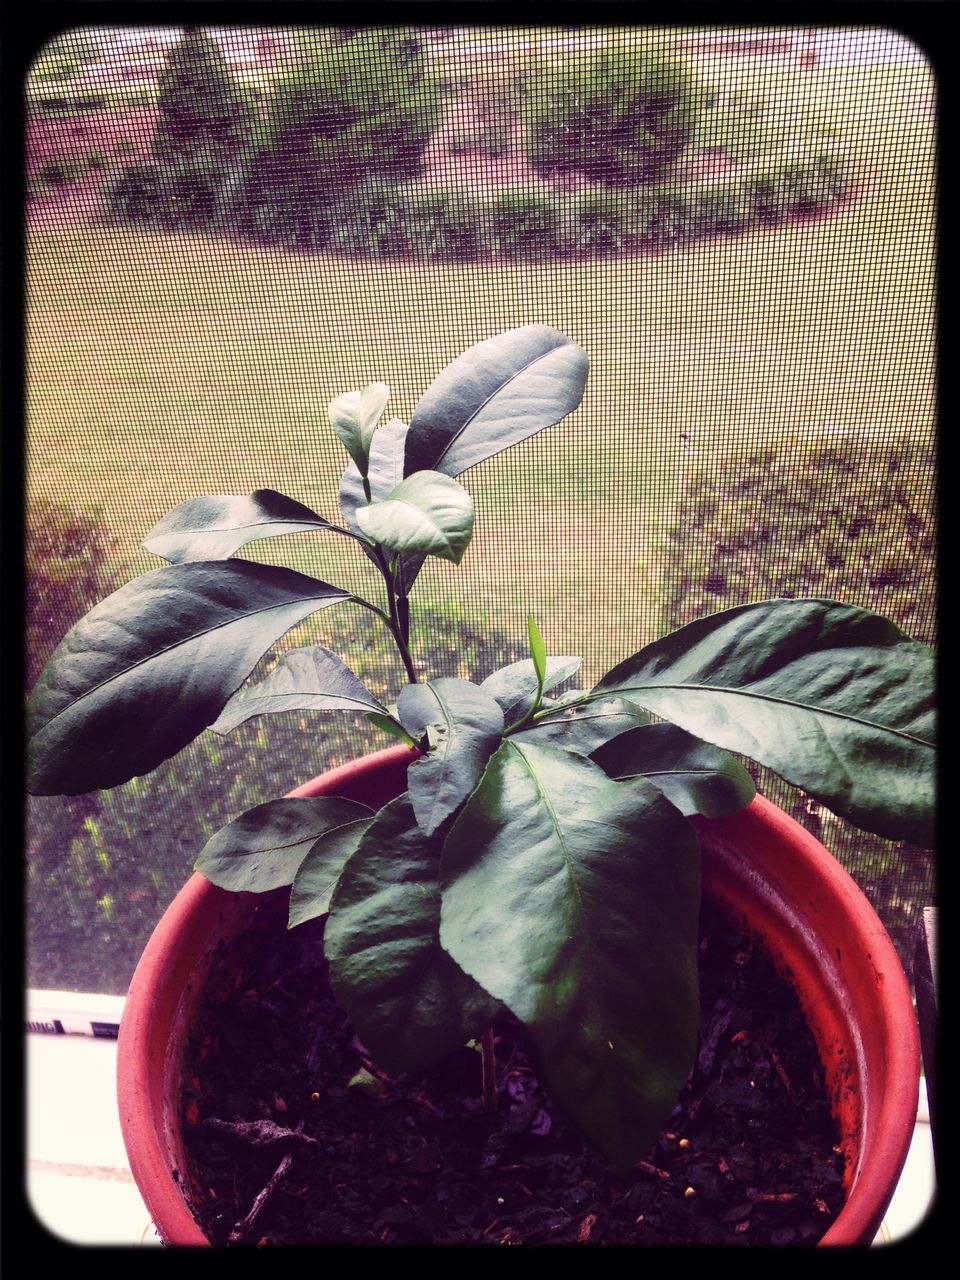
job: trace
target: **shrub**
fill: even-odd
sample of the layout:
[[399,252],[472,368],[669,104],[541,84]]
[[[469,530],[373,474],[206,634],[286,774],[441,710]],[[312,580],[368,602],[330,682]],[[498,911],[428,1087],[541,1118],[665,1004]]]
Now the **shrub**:
[[470,261],[489,253],[488,217],[485,209],[472,191],[459,188],[437,188],[415,184],[406,184],[395,193],[396,206],[405,228],[405,238],[410,250],[418,256],[436,260]]
[[260,144],[272,155],[274,179],[295,187],[303,181],[305,167],[316,184],[337,194],[372,173],[397,179],[417,176],[421,169],[423,152],[441,114],[441,92],[428,74],[419,40],[394,29],[362,29],[341,40],[302,42],[300,59],[292,72],[276,84]]
[[751,176],[748,186],[754,219],[762,223],[772,223],[781,219],[790,209],[788,195],[783,178],[774,167],[770,170]]
[[495,158],[506,154],[509,149],[510,137],[509,126],[502,121],[467,118],[456,123],[452,131],[448,148],[451,154],[458,155],[473,151]]
[[651,199],[639,206],[639,216],[635,221],[637,240],[648,248],[664,248],[678,245],[690,236],[691,225],[688,194],[678,187],[670,186],[656,189],[651,192]]
[[371,176],[347,192],[331,207],[328,246],[336,251],[372,258],[394,258],[402,256],[414,248],[416,233],[404,204],[402,189],[397,184],[376,176]]
[[507,188],[494,197],[488,204],[489,226],[492,250],[502,256],[529,259],[543,258],[556,252],[560,237],[561,217],[557,200],[550,190],[531,187]]
[[51,157],[43,162],[36,173],[36,178],[41,188],[59,187],[74,181],[87,172],[88,166],[84,159],[77,157]]
[[257,151],[250,160],[233,210],[233,220],[238,230],[262,242],[300,250],[320,249],[326,242],[331,226],[331,210],[335,197],[326,178],[312,161],[309,151],[297,153],[264,147]]
[[172,47],[158,84],[157,105],[158,116],[152,144],[153,160],[132,162],[106,183],[102,202],[109,218],[130,222],[155,222],[169,230],[194,230],[229,221],[242,184],[254,113],[247,95],[237,85],[217,42],[202,30],[188,27],[182,39]]
[[161,166],[158,196],[158,212],[162,224],[172,229],[199,229],[209,226],[221,211],[223,194],[226,178],[219,163],[207,155],[201,154],[195,157],[182,157]]
[[72,626],[111,586],[106,568],[110,547],[104,532],[101,511],[97,508],[75,510],[60,502],[43,498],[28,504],[26,526],[26,676],[28,688],[32,686],[45,662],[68,626]]
[[225,169],[231,167],[244,152],[252,116],[251,103],[237,83],[216,40],[200,28],[186,27],[184,37],[172,47],[157,86],[157,119],[153,142],[153,153],[164,166],[202,159],[218,163]]
[[101,199],[104,211],[108,219],[132,223],[158,221],[161,216],[161,198],[163,187],[162,167],[155,161],[144,160],[127,165],[105,183]]
[[[677,518],[660,548],[665,625],[677,627],[711,612],[763,597],[814,597],[840,600],[879,610],[916,638],[935,645],[937,575],[935,485],[936,460],[931,446],[904,441],[865,451],[861,445],[841,441],[800,456],[788,448],[764,448],[693,473],[686,483]],[[894,937],[909,973],[919,911],[934,891],[933,861],[928,854],[860,832],[766,770],[750,766],[764,793],[828,846],[860,883]]]
[[489,75],[473,78],[462,87],[456,107],[449,149],[454,154],[475,150],[492,157],[501,156],[509,152],[513,127],[517,118],[520,92],[519,83],[519,68],[509,62],[505,66],[498,61]]
[[45,44],[31,67],[29,80],[32,85],[39,85],[69,81],[80,75],[89,63],[99,55],[101,48],[100,39],[92,32],[79,27],[61,33]]
[[[318,715],[307,712],[275,716],[244,725],[226,737],[205,733],[179,756],[148,775],[94,796],[27,798],[29,984],[123,993],[160,912],[190,873],[204,839],[241,811],[358,754],[370,730],[361,717]],[[485,674],[526,655],[496,630],[480,634],[458,619],[424,610],[416,661],[453,677],[466,665]],[[374,643],[364,619],[343,616],[337,626],[337,644],[364,681],[386,698],[394,683],[391,654]],[[164,832],[162,865],[144,859],[143,812],[150,812],[153,829]],[[113,918],[107,921],[96,903],[107,894],[115,900]],[[279,655],[272,651],[263,666],[270,667]],[[69,851],[69,870],[65,870],[65,851]]]
[[661,180],[688,144],[704,95],[694,72],[685,64],[649,48],[628,55],[603,48],[595,53],[547,64],[529,86],[522,106],[528,159],[534,170],[543,176],[579,172],[591,180],[617,186]]
[[668,624],[675,627],[713,610],[741,604],[760,596],[811,596],[846,600],[882,612],[918,638],[932,643],[936,593],[936,524],[933,483],[935,463],[931,447],[902,443],[864,452],[863,447],[842,442],[815,450],[798,460],[790,450],[763,448],[743,459],[730,459],[717,474],[713,469],[690,476],[682,501],[682,513],[663,546],[663,585]]
[[560,218],[558,250],[567,254],[610,254],[618,252],[627,243],[630,232],[630,221],[627,203],[622,192],[610,188],[560,196],[558,200]]
[[745,194],[741,183],[728,181],[691,192],[688,197],[688,224],[692,234],[700,236],[739,232],[748,227],[752,219],[752,203]]

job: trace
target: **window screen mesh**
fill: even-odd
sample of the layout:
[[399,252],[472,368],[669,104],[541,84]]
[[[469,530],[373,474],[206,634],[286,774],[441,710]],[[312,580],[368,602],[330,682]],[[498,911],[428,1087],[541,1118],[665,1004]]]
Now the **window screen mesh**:
[[[406,421],[435,374],[471,344],[522,323],[552,324],[584,347],[593,365],[583,405],[570,419],[463,476],[479,508],[475,539],[459,570],[433,559],[422,572],[416,602],[417,659],[434,674],[480,677],[525,653],[525,615],[534,613],[552,653],[584,656],[583,685],[660,633],[708,611],[774,595],[830,597],[877,609],[926,642],[935,642],[935,77],[921,51],[893,30],[859,29],[220,29],[80,27],[64,31],[42,49],[26,80],[28,677],[32,681],[63,631],[107,591],[158,563],[140,544],[163,513],[190,496],[276,488],[332,519],[345,456],[325,417],[332,396],[380,380],[392,388],[388,413]],[[28,984],[124,992],[140,949],[210,833],[240,812],[388,739],[349,714],[263,717],[224,739],[209,733],[153,775],[89,797],[31,799],[28,808]],[[931,853],[863,836],[770,777],[767,792],[825,840],[867,891],[909,963],[914,922],[933,894]],[[361,609],[341,607],[297,628],[282,644],[327,643],[391,701],[403,675]],[[372,571],[348,539],[298,536],[250,544],[241,553],[373,593]],[[643,59],[674,98],[659,130],[623,107]],[[558,83],[566,96],[546,126],[535,105]]]

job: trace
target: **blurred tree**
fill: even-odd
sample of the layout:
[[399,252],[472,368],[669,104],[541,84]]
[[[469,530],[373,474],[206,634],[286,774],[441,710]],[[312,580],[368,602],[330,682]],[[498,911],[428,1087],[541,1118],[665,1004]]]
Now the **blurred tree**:
[[663,178],[687,146],[700,108],[707,99],[695,73],[687,64],[652,46],[629,51],[603,48],[558,60],[547,61],[527,86],[523,106],[528,161],[543,177],[576,172],[594,181],[616,186],[654,182]]
[[185,27],[182,39],[171,48],[166,65],[158,80],[158,113],[153,146],[154,153],[161,164],[204,159],[231,165],[244,151],[254,113],[252,102],[238,84],[216,39],[199,27]]
[[415,177],[421,170],[423,152],[442,115],[440,91],[429,72],[420,42],[411,32],[389,27],[338,31],[335,39],[301,43],[301,60],[276,87],[262,139],[262,149],[271,152],[274,180],[284,168],[291,182],[304,183],[304,165],[313,170],[320,187],[338,191],[361,181],[370,171],[398,178]]

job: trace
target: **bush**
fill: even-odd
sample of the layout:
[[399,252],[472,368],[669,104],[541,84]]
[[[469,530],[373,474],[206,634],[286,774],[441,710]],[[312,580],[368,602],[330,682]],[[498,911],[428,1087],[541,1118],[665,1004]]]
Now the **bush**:
[[412,253],[434,260],[471,261],[490,253],[489,213],[473,192],[462,188],[437,188],[409,184],[397,192],[397,203],[406,227],[406,239]]
[[106,183],[102,201],[108,217],[125,222],[153,222],[169,230],[196,230],[229,223],[243,183],[254,112],[246,93],[238,87],[217,42],[204,31],[188,27],[182,39],[172,47],[158,84],[157,103],[158,116],[152,144],[153,160],[132,162]]
[[451,132],[448,149],[451,154],[458,155],[474,151],[493,158],[501,157],[509,151],[510,135],[509,126],[502,121],[469,118],[457,122]]
[[260,138],[260,148],[269,154],[268,167],[275,186],[323,193],[329,201],[370,175],[395,179],[415,177],[421,172],[424,149],[442,114],[439,88],[428,75],[419,41],[394,29],[363,29],[342,40],[302,42],[300,60],[290,74],[277,82]]
[[[161,912],[186,879],[206,838],[247,808],[270,799],[324,770],[395,741],[373,730],[360,714],[338,713],[289,713],[260,717],[224,737],[209,732],[147,776],[90,797],[27,797],[28,983],[38,988],[61,987],[122,993]],[[445,675],[458,675],[465,665],[484,674],[526,655],[498,632],[477,633],[459,620],[430,612],[420,619],[416,663]],[[337,619],[338,648],[368,686],[386,700],[395,688],[394,654],[372,634],[370,622],[358,610]],[[277,658],[274,652],[263,662],[266,670]]]
[[522,109],[529,163],[542,176],[580,172],[590,180],[616,186],[661,181],[688,144],[705,95],[694,72],[685,64],[650,48],[627,55],[603,48],[596,53],[547,64],[527,89]]
[[79,27],[61,33],[45,44],[30,69],[29,82],[32,86],[69,81],[80,75],[85,69],[101,52],[100,39],[93,33]]
[[238,85],[226,62],[219,43],[199,27],[187,27],[182,39],[172,47],[157,86],[157,119],[153,141],[153,154],[162,165],[173,165],[202,160],[207,164],[218,163],[224,171],[232,168],[244,152],[252,118],[252,108],[248,98]]
[[740,232],[749,226],[752,220],[752,205],[741,184],[736,182],[724,182],[690,194],[688,201],[688,222],[692,235],[699,236]]
[[155,161],[138,161],[126,166],[105,183],[101,199],[104,211],[108,219],[124,222],[137,223],[158,221],[161,217],[161,199],[163,188],[163,178],[161,166]]
[[730,459],[717,474],[713,468],[692,475],[684,490],[681,515],[662,546],[663,584],[667,626],[673,628],[713,610],[774,596],[846,599],[884,614],[921,639],[932,643],[936,604],[936,520],[934,498],[935,461],[931,447],[904,443],[870,450],[843,442],[800,455],[782,448],[765,448],[742,459]]
[[404,189],[398,184],[376,176],[370,176],[357,186],[351,188],[331,209],[328,246],[335,251],[371,258],[398,258],[414,250],[418,229],[412,222],[405,204]]
[[556,198],[550,190],[531,187],[518,187],[501,191],[488,203],[490,246],[494,253],[510,258],[535,259],[549,257],[557,252],[561,233],[561,212]]
[[517,118],[520,92],[518,67],[508,65],[504,67],[499,63],[488,77],[473,78],[462,87],[456,107],[448,148],[454,155],[473,150],[491,157],[500,157],[510,150],[512,131]]
[[[695,472],[686,483],[677,518],[660,547],[665,629],[680,626],[708,613],[766,597],[813,597],[842,600],[881,612],[921,641],[936,644],[937,579],[935,486],[936,462],[932,446],[907,442],[869,449],[843,441],[799,454],[789,447],[767,448]],[[766,770],[750,766],[763,793],[829,847],[860,884],[892,934],[909,973],[920,908],[933,900],[934,859],[918,850],[860,832]]]
[[222,210],[224,190],[227,179],[219,162],[204,154],[191,158],[185,157],[161,166],[158,196],[159,216],[162,225],[174,229],[194,230],[208,227]]
[[310,155],[264,148],[255,153],[249,162],[236,198],[232,215],[233,223],[240,232],[265,243],[305,251],[320,249],[326,242],[331,226],[331,209],[336,197],[326,178],[313,163]]
[[43,498],[28,504],[26,526],[26,681],[30,689],[53,650],[68,628],[77,621],[110,589],[107,567],[110,544],[103,531],[101,515],[99,508],[75,510],[62,503]]
[[629,243],[631,236],[631,222],[628,205],[622,192],[610,189],[602,189],[589,192],[563,195],[558,198],[560,217],[558,250],[565,254],[580,255],[603,255],[616,253]]

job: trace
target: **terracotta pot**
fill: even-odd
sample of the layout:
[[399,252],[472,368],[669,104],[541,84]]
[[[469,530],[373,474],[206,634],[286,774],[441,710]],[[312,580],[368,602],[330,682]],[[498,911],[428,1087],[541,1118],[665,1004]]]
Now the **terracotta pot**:
[[[761,943],[797,991],[823,1060],[829,1099],[839,1127],[845,1162],[846,1204],[822,1240],[822,1244],[869,1244],[874,1239],[903,1167],[914,1128],[919,1086],[919,1038],[907,981],[889,937],[861,891],[825,848],[788,816],[759,797],[747,809],[726,819],[695,821],[703,849],[704,888]],[[228,893],[195,873],[165,913],[143,953],[128,994],[118,1042],[118,1093],[121,1125],[132,1172],[161,1237],[171,1245],[208,1245],[188,1208],[184,1189],[189,1183],[179,1122],[180,1057],[214,946],[240,932],[264,903],[259,895]],[[378,808],[405,789],[405,772],[413,753],[398,746],[327,773],[291,793],[295,796],[344,795]]]

